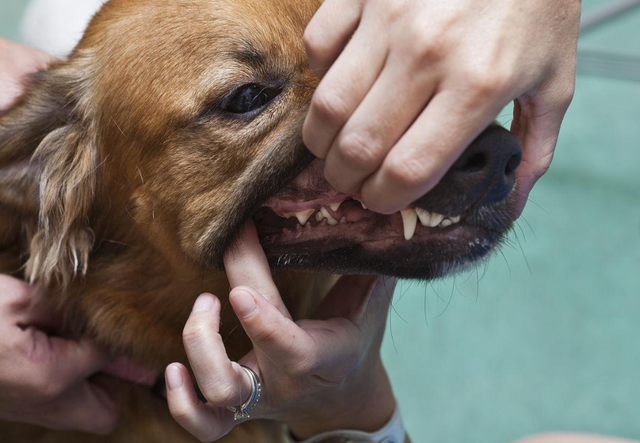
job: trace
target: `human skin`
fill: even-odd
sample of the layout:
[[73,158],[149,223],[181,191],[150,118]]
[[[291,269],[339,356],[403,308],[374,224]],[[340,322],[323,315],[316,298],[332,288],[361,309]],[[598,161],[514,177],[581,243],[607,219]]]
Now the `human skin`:
[[225,255],[225,268],[231,285],[230,302],[254,346],[252,351],[237,363],[228,359],[218,330],[220,318],[220,301],[211,294],[204,294],[196,302],[183,334],[184,344],[197,382],[207,400],[206,405],[198,400],[188,370],[179,363],[172,363],[166,370],[168,403],[172,415],[186,429],[202,441],[215,441],[230,431],[235,425],[232,413],[226,408],[240,405],[251,392],[251,381],[238,364],[250,367],[263,381],[263,393],[258,405],[251,413],[252,418],[266,418],[286,422],[297,438],[307,438],[322,432],[343,429],[355,429],[371,432],[381,429],[391,417],[395,408],[395,401],[388,378],[381,361],[380,348],[395,281],[374,276],[342,277],[320,306],[313,319],[293,322],[273,282],[268,264],[257,237],[254,226],[250,223],[245,229],[235,247]]
[[373,211],[389,214],[403,209],[433,188],[468,145],[498,114],[509,102],[516,101],[511,129],[523,144],[523,160],[517,171],[518,193],[516,215],[521,214],[533,185],[546,171],[551,163],[563,117],[573,97],[581,0],[458,0],[445,2],[438,0],[326,0],[308,26],[304,38],[311,67],[322,80],[314,95],[303,133],[305,144],[316,156],[326,159],[325,174],[329,183],[342,192],[361,195],[361,199]]

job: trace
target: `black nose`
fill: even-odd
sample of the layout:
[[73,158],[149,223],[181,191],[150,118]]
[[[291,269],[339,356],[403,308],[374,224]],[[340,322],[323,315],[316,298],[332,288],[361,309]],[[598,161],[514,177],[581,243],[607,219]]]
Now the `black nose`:
[[464,212],[471,206],[497,203],[507,198],[514,187],[516,182],[515,171],[520,163],[522,154],[520,144],[516,137],[507,130],[494,123],[482,133],[467,149],[434,189],[417,201],[415,205],[433,211],[449,215],[456,215]]
[[454,165],[447,174],[449,179],[456,184],[457,188],[470,195],[477,195],[476,202],[481,198],[480,204],[486,204],[495,203],[504,200],[512,190],[516,181],[515,172],[520,163],[522,154],[520,144],[514,135],[499,125],[492,125],[486,130],[471,144]]

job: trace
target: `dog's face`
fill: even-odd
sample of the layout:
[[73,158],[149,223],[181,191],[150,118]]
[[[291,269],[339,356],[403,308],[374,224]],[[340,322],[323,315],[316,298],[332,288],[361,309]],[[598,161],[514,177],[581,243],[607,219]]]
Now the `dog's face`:
[[[66,261],[72,263],[74,272],[85,265],[94,237],[123,240],[133,232],[144,237],[171,261],[188,261],[203,267],[216,267],[242,225],[251,218],[256,222],[262,243],[272,265],[338,273],[374,273],[415,278],[433,278],[485,256],[497,244],[511,225],[514,175],[520,156],[518,144],[509,133],[493,125],[476,141],[434,190],[421,199],[407,213],[382,216],[367,210],[353,198],[333,190],[323,179],[321,162],[314,160],[301,141],[301,128],[317,81],[307,64],[301,35],[321,1],[282,0],[277,2],[249,2],[242,0],[111,0],[94,19],[84,39],[68,61],[36,77],[34,90],[0,121],[0,167],[9,172],[0,183],[0,204],[11,206],[11,198],[21,193],[28,197],[19,205],[39,214],[39,232],[33,237],[46,252],[32,266],[54,269]],[[29,176],[38,176],[37,189],[27,181]]]

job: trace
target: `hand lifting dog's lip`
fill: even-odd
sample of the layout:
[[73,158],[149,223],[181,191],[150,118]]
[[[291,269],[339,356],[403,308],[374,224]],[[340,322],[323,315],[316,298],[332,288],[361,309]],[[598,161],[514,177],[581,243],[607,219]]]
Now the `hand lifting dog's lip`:
[[[237,207],[238,221],[228,227],[238,229],[249,217],[256,223],[263,247],[273,268],[293,268],[344,274],[380,274],[408,278],[433,279],[470,266],[497,247],[511,226],[515,188],[515,171],[521,159],[521,151],[517,138],[495,123],[476,139],[435,188],[405,210],[388,216],[371,212],[356,196],[343,194],[332,188],[324,178],[324,162],[311,156],[300,142],[301,112],[290,127],[296,129],[291,135],[280,139],[281,145],[266,154],[263,164],[283,165],[279,170],[268,169],[265,176],[252,172],[251,194]],[[256,98],[251,93],[269,91],[267,85],[249,85],[239,90],[236,95],[248,94],[247,103],[260,103],[260,108],[250,111],[253,119],[258,119],[263,111],[272,119],[278,119],[277,112],[269,114],[268,106],[281,92]],[[205,248],[216,261],[217,250]],[[232,245],[231,234],[223,247]],[[281,159],[294,159],[286,165]],[[209,245],[216,245],[216,241],[208,239]]]

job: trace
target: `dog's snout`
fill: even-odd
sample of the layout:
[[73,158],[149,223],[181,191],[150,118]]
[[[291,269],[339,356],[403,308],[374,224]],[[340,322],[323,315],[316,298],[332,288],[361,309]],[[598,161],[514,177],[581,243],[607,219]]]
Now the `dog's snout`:
[[454,165],[448,173],[448,179],[454,181],[458,189],[470,196],[478,196],[472,200],[485,204],[495,203],[504,200],[509,194],[515,185],[516,180],[515,172],[520,163],[522,154],[520,144],[514,135],[507,130],[497,125],[493,125],[486,130],[471,144]]

